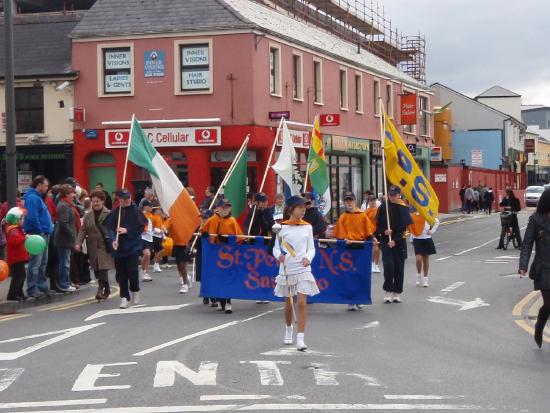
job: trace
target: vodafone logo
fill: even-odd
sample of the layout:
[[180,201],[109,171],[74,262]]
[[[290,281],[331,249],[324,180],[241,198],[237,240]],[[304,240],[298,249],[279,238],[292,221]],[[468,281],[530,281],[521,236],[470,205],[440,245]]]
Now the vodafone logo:
[[112,147],[123,146],[127,146],[129,139],[129,130],[107,130],[106,133],[106,140],[108,145]]
[[332,123],[334,122],[334,118],[333,115],[327,115],[326,118],[325,117],[327,123]]
[[320,121],[320,126],[339,126],[340,122],[340,115],[338,114],[322,114],[319,119]]
[[218,138],[217,133],[217,129],[197,129],[195,132],[195,139],[196,143],[204,144],[207,143],[216,143]]

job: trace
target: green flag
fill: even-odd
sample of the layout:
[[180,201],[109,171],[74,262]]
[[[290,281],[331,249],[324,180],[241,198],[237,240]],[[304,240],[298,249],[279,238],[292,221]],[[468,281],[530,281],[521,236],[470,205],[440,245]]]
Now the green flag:
[[331,199],[329,183],[329,177],[326,159],[324,151],[322,136],[320,132],[318,118],[315,117],[310,149],[308,159],[308,171],[312,188],[320,195],[319,204],[319,209],[324,216],[330,211],[331,205]]
[[246,202],[247,170],[248,154],[246,148],[245,148],[224,188],[224,196],[232,203],[232,216],[239,217],[246,209]]

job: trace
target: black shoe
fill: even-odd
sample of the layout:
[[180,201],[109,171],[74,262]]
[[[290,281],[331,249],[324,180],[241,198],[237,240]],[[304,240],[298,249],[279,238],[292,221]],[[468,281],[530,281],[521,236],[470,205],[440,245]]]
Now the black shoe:
[[27,295],[26,297],[23,293],[23,295],[17,296],[17,300],[21,302],[23,302],[27,300]]
[[210,301],[209,298],[204,297],[202,303],[203,301],[203,305],[208,305]]
[[20,301],[18,297],[8,296],[7,299],[7,301]]
[[544,324],[538,321],[535,325],[535,328],[534,339],[539,349],[542,347],[543,339]]

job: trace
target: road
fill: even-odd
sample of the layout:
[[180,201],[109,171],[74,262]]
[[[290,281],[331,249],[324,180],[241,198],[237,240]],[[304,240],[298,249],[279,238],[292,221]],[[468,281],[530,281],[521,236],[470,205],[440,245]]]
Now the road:
[[[538,296],[530,294],[532,282],[516,276],[518,251],[495,251],[499,216],[492,216],[446,225],[434,237],[439,252],[432,262],[431,283],[427,289],[415,287],[414,260],[407,260],[405,291],[402,304],[382,304],[382,275],[373,275],[373,304],[357,312],[347,312],[343,305],[310,305],[306,340],[311,350],[303,354],[282,345],[283,327],[281,305],[236,301],[233,315],[222,314],[202,304],[195,285],[190,294],[178,295],[178,278],[172,268],[142,287],[142,305],[132,310],[118,310],[118,298],[99,304],[90,299],[94,292],[82,293],[70,301],[29,308],[21,313],[0,319],[0,412],[126,412],[130,413],[228,411],[406,411],[452,411],[549,412],[547,397],[550,360],[549,335],[543,351],[537,350],[529,330]],[[519,223],[524,227],[528,214],[521,214]]]

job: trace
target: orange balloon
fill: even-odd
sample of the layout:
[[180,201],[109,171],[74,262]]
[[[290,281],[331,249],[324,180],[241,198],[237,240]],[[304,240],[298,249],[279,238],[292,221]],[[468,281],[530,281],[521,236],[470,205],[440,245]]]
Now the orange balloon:
[[1,260],[0,261],[0,282],[1,282],[7,279],[9,275],[9,267],[7,263],[5,261]]

